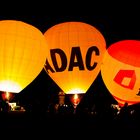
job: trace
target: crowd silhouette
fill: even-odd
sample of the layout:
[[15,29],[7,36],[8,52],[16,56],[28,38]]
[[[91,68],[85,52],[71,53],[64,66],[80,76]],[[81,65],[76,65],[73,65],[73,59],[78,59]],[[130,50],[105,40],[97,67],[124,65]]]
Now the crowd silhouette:
[[[77,106],[76,111],[73,105],[70,101],[63,102],[63,104],[59,104],[59,101],[50,103],[46,105],[42,106],[39,101],[35,101],[27,107],[25,107],[26,112],[20,112],[8,111],[10,110],[8,105],[5,101],[1,101],[0,104],[1,109],[0,114],[1,126],[6,127],[12,127],[12,126],[28,128],[34,128],[38,126],[42,127],[56,128],[77,129],[81,129],[86,128],[91,130],[96,129],[106,129],[106,127],[110,129],[122,129],[131,128],[129,129],[137,128],[140,124],[139,120],[140,114],[140,104],[138,103],[130,106],[126,102],[123,107],[122,105],[121,107],[117,104],[111,104],[100,106],[99,105],[94,103],[90,106],[85,106],[81,103],[80,102]],[[2,121],[5,120],[7,121]]]

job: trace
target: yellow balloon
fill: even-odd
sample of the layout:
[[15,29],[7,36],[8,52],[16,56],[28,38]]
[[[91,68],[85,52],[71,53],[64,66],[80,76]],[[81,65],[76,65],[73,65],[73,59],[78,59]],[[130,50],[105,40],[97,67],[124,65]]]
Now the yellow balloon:
[[0,91],[2,91],[18,93],[22,90],[34,80],[41,71],[42,70],[46,60],[46,54],[47,50],[46,41],[45,36],[41,33],[42,32],[33,26],[28,24],[21,21],[11,20],[1,20],[0,23],[0,75]]
[[100,67],[102,62],[103,55],[106,50],[106,43],[104,38],[102,34],[94,27],[86,23],[80,22],[65,22],[56,25],[48,29],[44,34],[45,38],[46,37],[48,49],[47,52],[47,58],[46,63],[44,68],[49,75],[62,90],[67,94],[69,94],[86,93],[89,88],[97,76],[100,71]]
[[140,87],[140,59],[139,61],[140,53],[140,41],[134,40],[124,40],[112,44],[107,50],[104,56],[103,63],[103,64],[101,67],[101,74],[104,82],[106,86],[112,95],[116,100],[119,104],[121,106],[123,106],[127,101],[128,105],[131,105],[140,102],[140,91],[139,93]]

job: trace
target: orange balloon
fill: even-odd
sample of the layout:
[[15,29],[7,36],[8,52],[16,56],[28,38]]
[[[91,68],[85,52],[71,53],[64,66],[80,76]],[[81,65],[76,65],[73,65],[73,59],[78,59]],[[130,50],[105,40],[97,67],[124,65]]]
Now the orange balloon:
[[55,82],[66,94],[85,93],[86,93],[89,88],[99,73],[102,60],[104,53],[106,50],[106,43],[104,38],[102,34],[94,27],[86,23],[80,22],[65,22],[56,25],[47,30],[44,34],[45,38],[46,37],[48,49],[47,52],[47,58],[45,67],[44,67],[46,71],[49,75]]
[[140,59],[139,61],[140,53],[140,41],[132,40],[123,40],[125,41],[120,41],[113,44],[108,48],[106,52],[103,60],[103,64],[101,67],[101,74],[104,82],[106,86],[110,92],[118,102],[119,104],[120,105],[122,106],[127,102],[129,106],[130,105],[140,102],[140,96],[139,92],[140,86]]
[[0,91],[10,92],[14,93],[18,93],[22,90],[34,80],[42,70],[44,66],[46,59],[47,46],[46,45],[46,40],[43,34],[43,33],[33,26],[28,24],[21,21],[9,20],[4,20],[0,21]]

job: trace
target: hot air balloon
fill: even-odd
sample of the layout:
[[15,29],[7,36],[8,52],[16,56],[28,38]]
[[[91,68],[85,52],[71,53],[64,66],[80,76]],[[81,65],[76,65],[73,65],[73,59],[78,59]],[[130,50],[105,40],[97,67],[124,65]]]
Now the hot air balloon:
[[6,93],[4,97],[2,98],[8,97],[7,100],[9,100],[8,92],[11,93],[19,93],[36,78],[42,70],[46,60],[46,55],[47,49],[46,44],[46,40],[44,36],[41,32],[40,30],[33,26],[28,24],[21,21],[13,20],[1,20],[0,23],[0,65],[1,63],[0,70],[0,91]]
[[107,50],[104,56],[103,63],[101,67],[101,74],[104,82],[107,88],[112,95],[116,100],[120,106],[123,106],[126,102],[129,106],[130,105],[140,102],[140,93],[139,95],[140,84],[140,41],[134,40],[122,40],[124,41],[119,41],[111,45]]
[[102,60],[104,53],[106,50],[106,43],[104,38],[102,34],[94,27],[86,23],[80,22],[66,22],[55,25],[47,30],[44,34],[46,38],[48,48],[47,52],[47,56],[46,63],[44,67],[47,73],[55,82],[66,94],[70,94],[73,99],[74,100],[71,100],[74,105],[76,105],[79,103],[80,95],[82,95],[87,92],[87,91],[99,73]]

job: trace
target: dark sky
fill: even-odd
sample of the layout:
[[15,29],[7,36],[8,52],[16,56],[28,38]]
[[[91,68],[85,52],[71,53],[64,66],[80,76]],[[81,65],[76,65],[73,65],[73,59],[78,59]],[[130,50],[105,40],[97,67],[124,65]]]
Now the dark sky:
[[[9,19],[21,20],[34,26],[41,30],[43,34],[48,28],[49,28],[56,24],[68,21],[79,21],[87,23],[92,25],[98,29],[102,33],[106,40],[107,47],[113,43],[121,40],[128,39],[135,39],[140,40],[140,23],[139,18],[138,11],[137,7],[132,9],[131,4],[128,8],[125,4],[120,7],[116,7],[101,5],[97,5],[100,7],[96,7],[96,5],[89,5],[84,7],[84,4],[80,6],[80,5],[74,7],[68,6],[70,7],[64,6],[62,10],[61,7],[53,8],[49,7],[49,5],[43,6],[43,3],[40,8],[38,4],[35,8],[34,5],[27,5],[25,4],[27,7],[22,8],[22,12],[20,7],[16,6],[10,8],[9,12],[5,13],[6,9],[1,9],[0,14],[0,20]],[[57,95],[60,89],[51,79],[44,70],[43,70],[33,82],[25,88],[22,92],[18,94],[18,98],[21,104],[26,104],[31,103],[35,101],[38,101],[44,104],[47,104],[51,102],[55,102],[55,98]],[[91,86],[85,95],[82,101],[85,105],[90,104],[94,102],[104,103],[108,103],[115,102],[114,100],[106,88],[103,82],[100,73],[96,79]],[[88,10],[84,9],[87,8]],[[14,10],[15,7],[15,12]]]

